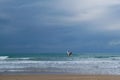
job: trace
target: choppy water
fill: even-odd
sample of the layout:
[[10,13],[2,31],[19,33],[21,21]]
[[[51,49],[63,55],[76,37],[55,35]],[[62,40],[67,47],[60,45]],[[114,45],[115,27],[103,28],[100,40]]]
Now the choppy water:
[[46,73],[52,74],[56,73],[60,74],[64,73],[75,74],[105,74],[120,75],[120,55],[108,55],[102,54],[96,55],[84,54],[80,54],[76,53],[69,57],[64,53],[47,53],[43,54],[39,53],[39,54],[34,53],[26,54],[17,54],[13,53],[11,54],[0,54],[0,74],[15,73],[22,73],[20,74],[27,73],[41,73],[39,74]]

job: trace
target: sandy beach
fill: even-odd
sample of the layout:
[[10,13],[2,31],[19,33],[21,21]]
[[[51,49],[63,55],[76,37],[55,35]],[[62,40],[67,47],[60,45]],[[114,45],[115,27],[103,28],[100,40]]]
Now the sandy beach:
[[109,76],[103,75],[90,75],[92,76],[88,75],[0,75],[0,80],[120,80],[120,76],[115,76],[107,75]]

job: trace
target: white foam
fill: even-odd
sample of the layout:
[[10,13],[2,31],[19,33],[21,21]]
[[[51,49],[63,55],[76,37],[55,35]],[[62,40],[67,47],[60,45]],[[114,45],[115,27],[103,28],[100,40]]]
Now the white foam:
[[22,58],[10,58],[8,59],[15,60],[28,60],[32,59],[28,57],[24,57]]
[[8,59],[9,56],[0,56],[0,60],[3,60]]
[[[94,74],[98,73],[99,74],[120,74],[120,61],[112,60],[96,60],[96,61],[92,59],[91,61],[90,59],[88,60],[72,61],[36,61],[24,60],[20,61],[22,60],[14,61],[0,61],[0,71],[5,70],[16,70],[16,71],[20,69],[20,70],[24,69],[23,70],[25,69],[30,70],[28,69],[34,68],[38,70],[41,69],[45,69],[47,71],[51,70],[52,72],[52,69],[54,73],[54,69],[55,69],[65,72],[81,73],[87,73]],[[48,69],[49,68],[51,69]]]

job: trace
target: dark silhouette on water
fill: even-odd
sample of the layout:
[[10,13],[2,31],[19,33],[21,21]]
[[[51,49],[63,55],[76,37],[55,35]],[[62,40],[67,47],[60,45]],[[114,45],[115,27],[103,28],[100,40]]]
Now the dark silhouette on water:
[[70,56],[72,55],[72,52],[68,50],[67,51],[67,55]]

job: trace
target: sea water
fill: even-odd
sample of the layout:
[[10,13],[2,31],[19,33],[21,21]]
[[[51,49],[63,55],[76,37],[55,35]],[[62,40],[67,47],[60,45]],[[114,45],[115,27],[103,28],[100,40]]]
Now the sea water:
[[30,53],[22,54],[16,53],[2,54],[1,52],[0,57],[0,74],[26,74],[46,74],[91,74],[98,74],[105,75],[103,74],[110,75],[120,75],[120,55],[108,54],[91,54],[75,53],[71,56],[69,57],[65,54],[67,53]]

